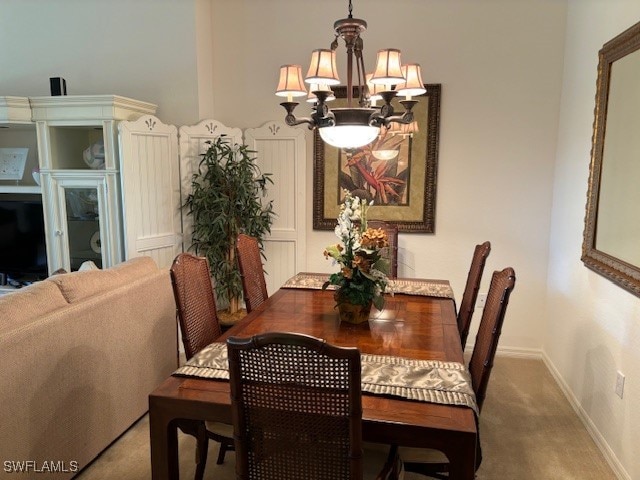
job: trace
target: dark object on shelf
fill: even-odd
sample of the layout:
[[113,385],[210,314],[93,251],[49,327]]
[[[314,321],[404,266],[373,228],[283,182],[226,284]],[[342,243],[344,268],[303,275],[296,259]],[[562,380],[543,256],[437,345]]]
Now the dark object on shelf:
[[67,95],[66,82],[65,78],[59,77],[51,77],[50,82],[51,96],[58,96]]

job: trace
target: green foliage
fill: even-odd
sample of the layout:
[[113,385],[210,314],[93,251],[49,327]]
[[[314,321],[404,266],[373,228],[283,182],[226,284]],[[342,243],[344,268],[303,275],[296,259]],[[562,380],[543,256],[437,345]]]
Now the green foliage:
[[384,298],[382,295],[385,285],[381,288],[378,280],[366,274],[358,269],[354,269],[351,279],[346,277],[340,272],[331,274],[328,281],[323,286],[325,289],[330,284],[338,286],[339,294],[337,298],[338,303],[343,302],[360,305],[366,305],[372,301],[374,305],[378,310],[382,310],[384,306]]
[[273,184],[269,174],[263,174],[255,163],[255,151],[249,150],[247,145],[230,144],[229,139],[223,135],[216,139],[202,156],[198,171],[192,177],[192,192],[188,197],[183,207],[193,219],[193,232],[191,250],[195,250],[196,254],[206,256],[210,264],[211,274],[215,281],[215,288],[218,299],[223,302],[230,302],[241,297],[242,289],[241,279],[235,256],[235,247],[238,234],[243,233],[257,238],[262,248],[263,237],[269,232],[275,214],[272,209],[272,202],[262,203],[261,199],[265,197],[267,184]]

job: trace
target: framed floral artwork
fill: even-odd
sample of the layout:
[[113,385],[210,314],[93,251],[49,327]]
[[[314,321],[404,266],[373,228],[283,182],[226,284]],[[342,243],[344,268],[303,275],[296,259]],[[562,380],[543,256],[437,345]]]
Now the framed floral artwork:
[[[426,84],[427,93],[415,98],[420,102],[413,108],[415,121],[409,125],[393,124],[391,129],[382,129],[378,138],[371,143],[352,152],[346,152],[324,143],[316,129],[314,133],[313,201],[313,228],[317,230],[334,230],[345,190],[353,195],[375,202],[369,210],[369,220],[380,220],[397,225],[399,231],[407,233],[435,233],[435,216],[441,84]],[[346,87],[333,87],[336,98],[331,107],[346,106]],[[403,112],[404,108],[394,99],[395,112]]]

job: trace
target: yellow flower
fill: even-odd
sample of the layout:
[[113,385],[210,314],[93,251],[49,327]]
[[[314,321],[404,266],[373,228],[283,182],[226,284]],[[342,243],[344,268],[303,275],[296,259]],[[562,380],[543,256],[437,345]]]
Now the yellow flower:
[[361,243],[362,247],[371,250],[384,248],[384,247],[388,246],[388,239],[385,231],[379,228],[378,229],[368,228],[362,235]]
[[326,259],[330,258],[329,257],[333,258],[338,261],[341,261],[341,253],[344,249],[342,245],[338,244],[337,244],[326,247],[323,253]]

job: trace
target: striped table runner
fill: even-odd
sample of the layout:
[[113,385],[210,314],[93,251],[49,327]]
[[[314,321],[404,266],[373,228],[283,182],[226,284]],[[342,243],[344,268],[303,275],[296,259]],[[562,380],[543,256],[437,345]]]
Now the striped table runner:
[[[362,391],[373,394],[396,396],[412,400],[469,407],[477,414],[478,410],[469,372],[462,363],[430,360],[420,360],[389,356],[361,354],[362,374]],[[226,343],[212,343],[189,360],[186,364],[175,371],[172,375],[216,379],[229,379]]]
[[[454,299],[454,294],[448,282],[440,280],[408,279],[391,279],[389,283],[389,292],[417,295],[448,298]],[[309,273],[299,273],[289,279],[281,288],[321,289],[323,285],[328,279],[329,274]],[[335,285],[329,285],[327,289],[335,289]]]

